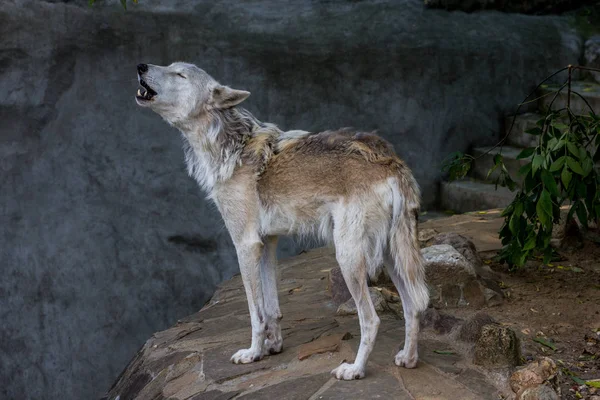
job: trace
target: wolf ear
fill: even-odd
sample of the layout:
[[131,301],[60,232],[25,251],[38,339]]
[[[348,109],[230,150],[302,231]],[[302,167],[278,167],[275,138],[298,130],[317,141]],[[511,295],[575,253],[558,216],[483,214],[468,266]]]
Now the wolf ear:
[[211,103],[214,108],[222,109],[226,109],[235,106],[239,104],[247,98],[251,93],[247,91],[233,89],[227,86],[218,85],[212,89],[211,95],[212,99]]

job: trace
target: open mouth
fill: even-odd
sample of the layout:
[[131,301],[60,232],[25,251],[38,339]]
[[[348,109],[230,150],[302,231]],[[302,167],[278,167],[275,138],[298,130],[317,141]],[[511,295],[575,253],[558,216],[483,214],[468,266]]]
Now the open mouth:
[[158,94],[142,79],[140,79],[139,82],[142,87],[138,89],[136,96],[137,99],[148,101],[153,99],[152,98]]

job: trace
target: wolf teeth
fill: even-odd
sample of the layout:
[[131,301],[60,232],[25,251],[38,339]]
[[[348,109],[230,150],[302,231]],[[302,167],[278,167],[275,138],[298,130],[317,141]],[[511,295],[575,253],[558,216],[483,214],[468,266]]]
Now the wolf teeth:
[[138,89],[137,91],[137,95],[141,97],[142,96],[141,89]]

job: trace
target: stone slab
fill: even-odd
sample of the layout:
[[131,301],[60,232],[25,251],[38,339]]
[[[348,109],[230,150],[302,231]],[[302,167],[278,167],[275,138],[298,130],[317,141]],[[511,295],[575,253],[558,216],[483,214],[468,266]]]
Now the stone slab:
[[414,399],[410,394],[405,391],[402,384],[396,377],[382,369],[373,369],[367,373],[368,378],[363,381],[335,381],[332,386],[322,393],[315,397],[319,399],[336,400],[359,399],[390,399],[405,400]]
[[459,232],[470,239],[475,245],[479,252],[493,251],[501,249],[502,245],[498,237],[498,233],[504,220],[500,215],[503,210],[495,209],[484,210],[484,211],[455,215],[445,218],[427,221],[419,225],[419,230],[432,229],[439,233],[454,232]]
[[[570,100],[570,106],[574,113],[587,115],[590,111],[590,106],[596,114],[600,112],[600,84],[590,82],[578,81],[573,81],[571,87],[573,92],[580,93],[581,97],[572,92]],[[562,89],[554,101],[552,104],[555,94],[559,91],[561,85],[549,85],[541,90],[541,94],[546,96],[540,98],[539,102],[541,110],[546,110],[551,106],[553,110],[561,109],[566,107],[568,98],[567,93],[567,88]]]
[[487,183],[467,178],[450,182],[441,182],[441,206],[446,210],[450,210],[461,213],[472,211],[483,210],[494,208],[504,208],[513,200],[514,194],[504,187],[499,186],[496,191],[495,184]]
[[244,395],[236,398],[242,400],[305,400],[309,398],[323,386],[327,382],[332,378],[329,373],[314,375],[286,381],[273,385],[264,388]]

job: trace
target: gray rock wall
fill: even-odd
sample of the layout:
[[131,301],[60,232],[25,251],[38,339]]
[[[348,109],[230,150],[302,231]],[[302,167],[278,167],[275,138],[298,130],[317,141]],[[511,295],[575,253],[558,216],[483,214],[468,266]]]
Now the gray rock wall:
[[[0,282],[0,398],[93,399],[101,395],[148,336],[201,307],[218,282],[231,276],[237,268],[231,244],[215,208],[207,202],[195,183],[186,176],[179,134],[153,114],[134,105],[137,62],[165,64],[178,59],[197,63],[222,82],[253,92],[246,106],[260,118],[287,128],[314,130],[347,126],[379,130],[408,162],[422,186],[426,205],[435,204],[440,162],[449,152],[496,140],[502,118],[539,79],[579,57],[580,45],[561,18],[480,13],[472,15],[425,9],[420,0],[356,2],[337,0],[325,2],[298,0],[284,4],[274,1],[144,1],[124,12],[116,1],[87,8],[87,0],[64,2],[33,0],[3,0],[0,10],[0,252],[2,275]],[[283,254],[295,251],[289,243]]]

